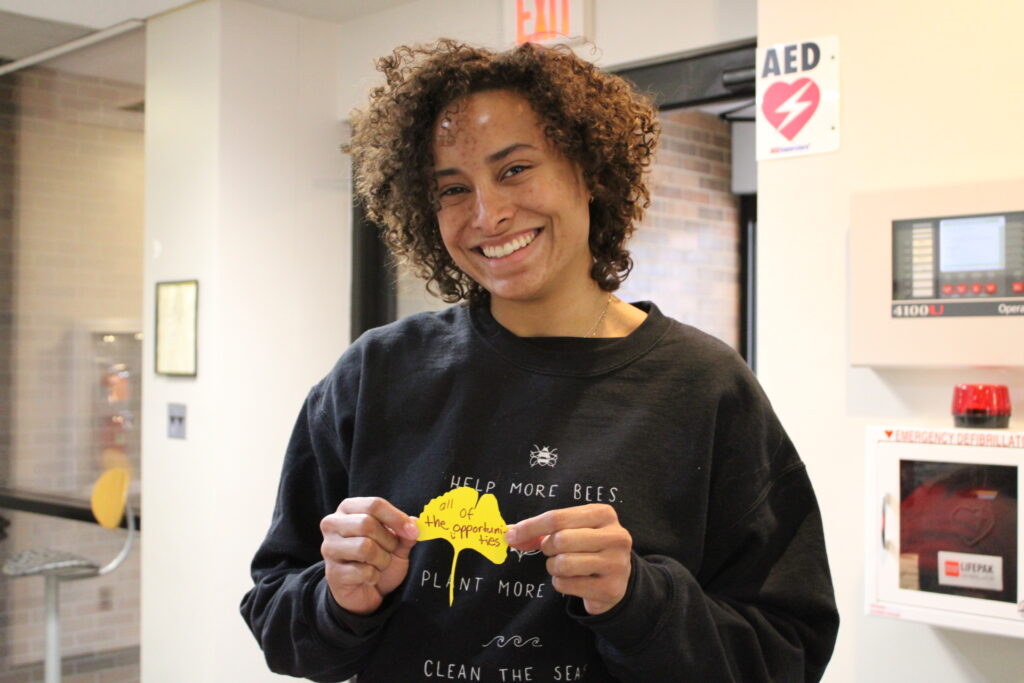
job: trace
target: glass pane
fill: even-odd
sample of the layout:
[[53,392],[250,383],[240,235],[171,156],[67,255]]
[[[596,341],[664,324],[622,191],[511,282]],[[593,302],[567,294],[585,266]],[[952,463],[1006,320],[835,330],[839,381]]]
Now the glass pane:
[[[0,77],[0,487],[26,498],[38,495],[63,498],[87,508],[92,485],[105,468],[116,465],[130,468],[132,508],[139,509],[143,251],[143,97],[144,31],[137,31]],[[125,563],[108,576],[64,583],[61,590],[61,642],[67,680],[138,680],[139,555],[136,547]],[[0,579],[0,681],[41,680],[44,626],[42,577]],[[118,553],[126,532],[53,516],[0,509],[0,516],[12,522],[0,544],[0,562],[23,550],[50,548],[73,553],[104,566]]]
[[45,66],[27,68],[5,76],[0,86],[7,110],[3,120],[4,194],[9,200],[3,213],[3,304],[5,373],[3,383],[12,407],[3,432],[5,446],[0,486],[84,498],[104,466],[126,463],[138,471],[138,412],[140,389],[143,240],[143,183],[142,86],[76,72],[73,67],[87,57],[77,52]]
[[926,461],[900,460],[900,588],[1017,603],[1017,525],[1018,475],[1016,467]]

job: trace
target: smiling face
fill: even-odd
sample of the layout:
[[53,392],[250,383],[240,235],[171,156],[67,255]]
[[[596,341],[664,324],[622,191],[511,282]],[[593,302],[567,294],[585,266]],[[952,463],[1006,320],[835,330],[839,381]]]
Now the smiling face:
[[564,156],[544,134],[543,123],[525,98],[505,89],[475,93],[451,105],[434,125],[434,164],[439,204],[438,219],[442,240],[456,265],[491,294],[493,306],[504,303],[550,300],[555,296],[597,288],[590,275],[588,191],[580,167]]

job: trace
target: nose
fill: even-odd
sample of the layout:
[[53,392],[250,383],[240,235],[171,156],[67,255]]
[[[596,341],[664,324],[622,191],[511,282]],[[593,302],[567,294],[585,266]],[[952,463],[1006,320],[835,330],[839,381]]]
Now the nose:
[[512,205],[505,193],[500,188],[484,185],[476,187],[475,196],[475,203],[473,209],[473,228],[488,234],[496,234],[503,227],[503,223],[511,217],[512,211]]

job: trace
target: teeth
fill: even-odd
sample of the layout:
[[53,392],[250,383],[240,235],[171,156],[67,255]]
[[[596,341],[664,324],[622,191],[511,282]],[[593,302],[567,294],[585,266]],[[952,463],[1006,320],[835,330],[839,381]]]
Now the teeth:
[[508,255],[530,244],[536,236],[536,231],[522,235],[502,245],[494,247],[482,247],[483,254],[489,258],[500,258]]

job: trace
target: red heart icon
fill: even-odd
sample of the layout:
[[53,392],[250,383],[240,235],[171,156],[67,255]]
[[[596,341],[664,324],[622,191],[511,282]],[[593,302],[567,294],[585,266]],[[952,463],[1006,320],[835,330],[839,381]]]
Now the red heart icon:
[[893,434],[893,430],[885,430],[885,435],[886,433],[887,438],[891,438],[892,434]]
[[779,81],[773,84],[765,92],[762,104],[762,110],[768,122],[789,140],[793,139],[804,126],[816,110],[820,101],[820,90],[814,81],[808,78],[800,78],[791,84]]

